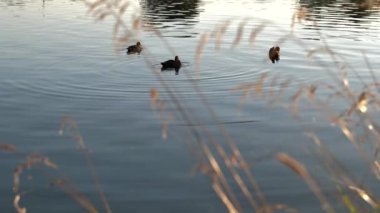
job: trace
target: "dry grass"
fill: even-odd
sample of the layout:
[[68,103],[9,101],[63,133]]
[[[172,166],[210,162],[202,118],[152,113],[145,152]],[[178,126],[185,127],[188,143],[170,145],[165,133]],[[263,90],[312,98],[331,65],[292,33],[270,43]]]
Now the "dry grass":
[[[53,187],[57,187],[60,189],[82,207],[86,212],[95,213],[99,212],[93,203],[79,191],[79,187],[74,185],[63,171],[61,171],[58,165],[49,158],[40,153],[25,153],[21,151],[14,145],[6,143],[0,143],[0,151],[12,153],[21,159],[25,158],[25,161],[15,166],[13,174],[13,184],[12,188],[14,195],[13,205],[17,213],[27,213],[27,207],[23,207],[20,205],[20,201],[27,196],[32,196],[32,190],[24,191],[21,184],[24,180],[23,173],[28,173],[32,170],[36,170],[38,174],[47,178],[50,180],[49,184]],[[63,135],[65,130],[67,130],[77,144],[85,159],[86,165],[84,166],[88,168],[94,183],[104,207],[104,212],[112,212],[105,195],[101,187],[93,164],[88,152],[88,150],[75,122],[72,118],[65,116],[62,120],[61,126],[59,131],[59,135]],[[26,175],[26,180],[31,181],[33,180],[32,175]]]
[[[77,143],[78,146],[84,157],[85,162],[86,166],[89,170],[93,182],[104,207],[104,212],[110,213],[111,211],[112,213],[111,208],[107,199],[104,193],[98,177],[98,176],[91,158],[82,136],[81,135],[78,128],[76,123],[75,120],[68,116],[64,116],[62,120],[61,125],[59,132],[60,135],[63,135],[65,128]],[[75,200],[80,201],[81,201],[80,204],[87,204],[83,207],[88,207],[89,202],[85,201],[82,202],[82,200],[83,196],[74,196]],[[58,184],[62,189],[66,189],[63,191],[67,191],[67,188],[63,187],[61,187],[65,185],[59,184]],[[73,190],[68,190],[68,192],[73,192]],[[73,195],[78,194],[76,193],[72,193]]]
[[[335,53],[328,44],[319,31],[324,47],[314,49],[310,48],[300,40],[296,40],[297,44],[305,49],[305,56],[327,70],[329,74],[335,82],[334,84],[319,83],[299,86],[295,93],[288,88],[294,88],[291,78],[271,76],[267,73],[263,74],[255,81],[237,86],[232,90],[242,92],[241,104],[245,103],[247,99],[251,97],[255,99],[260,98],[268,101],[268,104],[288,103],[288,108],[295,118],[299,119],[303,115],[299,107],[304,100],[330,122],[339,128],[348,141],[354,146],[364,161],[368,163],[375,177],[379,176],[378,150],[380,135],[375,122],[369,112],[378,113],[379,105],[377,96],[378,82],[373,70],[370,65],[369,60],[364,56],[367,66],[371,73],[373,82],[366,84],[357,71],[350,67],[340,55]],[[225,184],[225,177],[229,176],[234,181],[231,185],[236,184],[255,212],[272,212],[280,209],[289,211],[294,209],[281,204],[270,204],[265,198],[264,193],[260,189],[247,163],[242,156],[235,142],[229,135],[225,127],[221,124],[219,133],[223,135],[224,141],[215,142],[212,137],[208,136],[207,141],[197,141],[204,147],[204,154],[210,159],[209,164],[202,167],[211,167],[206,174],[210,176],[213,189],[230,212],[242,211],[240,204],[236,199],[236,192],[232,191],[230,186]],[[280,153],[275,156],[277,160],[291,169],[306,182],[310,189],[320,201],[322,210],[328,212],[336,212],[335,207],[339,201],[352,212],[373,211],[378,210],[378,201],[369,190],[354,181],[353,175],[346,172],[340,161],[333,156],[315,134],[311,132],[312,138],[320,152],[320,159],[324,160],[326,172],[333,178],[334,182],[339,188],[340,195],[338,200],[331,200],[331,196],[327,197],[323,192],[314,178],[302,164],[285,153]],[[195,62],[198,74],[202,51],[210,41],[214,40],[217,51],[223,41],[223,36],[230,25],[230,20],[217,25],[214,31],[202,33],[195,52]],[[293,37],[293,29],[296,24],[302,23],[308,14],[307,9],[301,8],[295,11],[292,21],[290,34],[278,39],[278,44],[282,43]],[[241,41],[243,33],[247,24],[247,18],[239,23],[231,48],[236,47]],[[358,91],[351,89],[348,78],[349,72],[363,82],[363,89]],[[257,36],[265,27],[267,23],[252,29],[249,38],[249,43],[253,44]],[[336,67],[332,69],[317,59],[322,54],[329,56]],[[205,107],[213,116],[214,113],[195,83],[194,88]],[[338,112],[332,100],[342,100],[348,107]],[[367,203],[369,208],[356,204],[357,197]],[[211,134],[204,125],[201,130],[193,130]],[[294,94],[289,97],[283,95],[287,91]],[[371,145],[373,149],[363,149],[364,145]],[[319,93],[330,93],[327,97]],[[218,122],[216,114],[213,119]],[[229,146],[221,146],[224,142]],[[211,146],[207,146],[208,142],[211,142]],[[209,151],[214,148],[216,152]]]
[[[308,16],[307,8],[299,8],[294,12],[289,33],[278,39],[277,44],[281,45],[285,41],[292,39],[305,50],[305,56],[322,67],[329,73],[335,84],[314,84],[302,85],[289,97],[283,95],[293,86],[291,77],[272,76],[268,73],[263,74],[255,81],[235,86],[232,90],[241,93],[241,105],[245,104],[249,98],[259,98],[271,105],[278,103],[288,103],[287,107],[297,120],[303,117],[299,105],[307,103],[341,131],[348,141],[352,144],[371,170],[376,179],[380,178],[379,148],[380,130],[372,115],[378,112],[380,105],[378,95],[379,83],[367,57],[362,55],[372,75],[372,82],[363,85],[363,89],[358,91],[351,89],[348,78],[349,71],[357,77],[361,77],[357,71],[350,68],[341,57],[330,48],[320,33],[324,47],[311,49],[293,34],[295,26],[303,22]],[[196,81],[192,81],[192,87],[202,104],[202,108],[210,114],[214,122],[218,124],[218,134],[222,135],[222,140],[216,140],[216,133],[208,129],[199,116],[186,107],[186,103],[181,96],[154,68],[152,57],[143,57],[162,86],[163,91],[152,88],[150,92],[151,107],[159,114],[162,121],[162,138],[167,139],[169,124],[176,119],[189,124],[186,129],[192,149],[199,160],[197,170],[210,178],[210,185],[229,212],[237,212],[250,211],[267,213],[276,211],[297,212],[296,208],[280,203],[271,203],[266,197],[255,177],[252,170],[242,154],[237,144],[211,107]],[[299,161],[284,152],[276,153],[273,158],[291,170],[304,181],[320,202],[322,211],[335,212],[336,203],[341,203],[351,212],[370,212],[379,210],[378,199],[373,192],[356,181],[353,174],[347,172],[340,160],[335,158],[324,144],[313,131],[308,129],[308,134],[315,146],[326,171],[337,188],[338,199],[334,200],[325,195],[312,173]],[[137,38],[142,31],[152,32],[163,40],[169,50],[175,55],[175,51],[165,39],[159,31],[142,22],[138,12],[132,15],[129,23],[124,18],[131,4],[128,0],[104,0],[86,1],[88,12],[100,21],[106,18],[113,18],[115,24],[112,33],[116,48],[124,46]],[[60,135],[66,131],[72,136],[84,157],[85,162],[106,212],[111,212],[111,208],[101,186],[87,148],[75,122],[72,118],[65,116],[61,124]],[[26,156],[26,161],[16,167],[14,174],[14,207],[17,212],[26,212],[26,208],[18,205],[23,194],[20,190],[20,178],[23,170],[39,165],[56,170],[60,169],[50,159],[40,154],[32,154]],[[201,34],[194,56],[195,72],[201,75],[200,63],[203,51],[209,43],[213,42],[216,50],[220,50],[224,35],[231,25],[231,21],[220,22],[213,30]],[[52,178],[52,183],[70,196],[88,212],[99,212],[92,203],[84,196],[65,178]],[[248,42],[252,46],[260,33],[271,23],[265,22],[252,29],[248,29],[249,19],[244,19],[239,24],[231,48],[238,46],[242,42],[244,31],[249,30]],[[337,67],[330,68],[317,59],[320,54],[328,55]],[[0,151],[17,152],[17,148],[10,144],[0,144]],[[337,110],[331,100],[346,102],[344,110]],[[167,104],[173,104],[177,109],[172,114],[166,111]],[[169,101],[160,98],[160,92],[169,96]],[[243,209],[241,203],[248,203],[251,209]],[[378,5],[367,0],[363,7],[370,3],[371,7]],[[149,56],[149,50],[144,49],[142,56]],[[331,95],[327,96],[319,95],[322,91]],[[358,199],[365,202],[366,206],[360,205]],[[243,195],[243,199],[238,199],[239,195]]]

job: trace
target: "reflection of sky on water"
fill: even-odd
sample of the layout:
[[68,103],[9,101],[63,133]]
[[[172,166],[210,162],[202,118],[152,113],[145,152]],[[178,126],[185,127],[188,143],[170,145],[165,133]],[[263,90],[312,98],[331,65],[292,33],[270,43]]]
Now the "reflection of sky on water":
[[[95,191],[83,172],[83,166],[72,158],[75,146],[70,144],[73,150],[67,148],[67,143],[53,143],[62,114],[69,113],[77,119],[96,161],[100,178],[115,212],[133,212],[146,208],[140,212],[153,212],[159,208],[164,212],[207,212],[203,206],[216,205],[211,202],[222,205],[211,189],[208,181],[200,185],[197,179],[187,177],[195,159],[176,147],[180,143],[157,143],[161,129],[161,123],[152,119],[152,110],[149,104],[149,89],[160,84],[146,68],[146,61],[140,55],[125,55],[113,56],[111,39],[113,19],[107,19],[103,22],[94,22],[81,1],[59,0],[46,1],[43,8],[41,0],[16,1],[20,4],[6,4],[11,1],[0,0],[0,24],[4,29],[0,34],[2,73],[0,88],[3,99],[0,103],[3,132],[10,136],[5,138],[26,150],[41,150],[61,162],[69,176],[78,175],[78,186],[91,196],[97,196]],[[183,95],[190,108],[196,109],[194,115],[207,119],[209,114],[198,106],[198,99],[189,82],[183,77],[193,73],[195,44],[198,40],[196,32],[200,34],[226,19],[235,20],[237,24],[246,17],[252,17],[248,24],[267,19],[289,31],[293,11],[300,5],[294,0],[250,1],[228,0],[193,1],[190,6],[152,3],[153,7],[146,11],[141,0],[143,19],[160,29],[165,36],[187,37],[195,36],[189,39],[170,39],[170,43],[174,45],[185,65],[177,77],[173,72],[161,72],[175,90]],[[306,53],[290,42],[281,46],[283,55],[279,64],[267,64],[267,50],[280,32],[265,28],[252,49],[241,45],[235,49],[217,53],[211,48],[204,48],[201,65],[200,85],[211,104],[221,116],[221,120],[227,122],[242,119],[234,117],[239,100],[236,93],[230,96],[231,89],[244,82],[257,81],[264,72],[270,72],[271,76],[281,75],[293,77],[301,82],[328,81],[329,76],[304,61]],[[262,157],[278,150],[301,154],[301,161],[308,160],[297,141],[306,140],[297,136],[301,132],[284,116],[275,110],[271,111],[260,103],[255,102],[252,108],[247,106],[247,119],[265,121],[249,124],[228,126],[239,141],[239,146],[247,157],[253,160],[251,153],[258,152]],[[359,36],[355,32],[364,26],[370,36],[378,36],[374,30],[378,29],[379,21],[378,11],[374,11],[353,23],[349,15],[331,6],[320,5],[309,8],[312,14],[309,19],[317,18],[329,35],[340,36],[346,33],[349,38]],[[310,190],[296,187],[281,188],[284,184],[275,179],[270,171],[277,171],[278,165],[268,165],[267,161],[254,169],[262,169],[264,173],[257,172],[263,186],[274,190],[265,191],[266,195],[285,203],[296,201],[304,206],[305,211],[319,209],[319,203],[308,204],[309,197],[303,196]],[[47,190],[41,201],[34,192],[27,198],[31,208],[40,207],[43,201],[48,205],[43,208],[61,207],[63,212],[71,212],[70,207],[76,203],[55,197],[53,190]],[[154,37],[143,34],[143,42],[149,43],[153,64],[174,57],[167,54]],[[317,37],[311,21],[296,25],[295,33],[308,38]],[[339,47],[339,51],[350,57],[350,62],[363,71],[357,52]],[[340,40],[346,46],[354,44],[354,48],[368,48],[371,43]],[[374,58],[373,67],[378,68],[380,64],[376,60],[378,49],[374,44],[368,54],[369,58]],[[8,199],[8,207],[1,212],[12,212],[12,197],[3,190],[0,197]],[[348,158],[343,162],[354,162],[340,144],[338,151]],[[322,134],[334,140],[341,137],[324,130]],[[1,187],[12,193],[12,184],[6,185],[2,182]],[[335,23],[342,27],[342,31],[336,34]],[[52,197],[54,202],[45,202],[45,197]],[[170,133],[176,134],[176,128],[171,126]],[[229,37],[225,42],[232,42],[234,37]],[[223,212],[218,208],[208,212]],[[144,200],[156,205],[145,205]],[[163,91],[163,100],[169,100]],[[2,175],[12,176],[11,171]],[[355,172],[362,167],[354,166]],[[35,186],[36,191],[45,191]]]
[[141,1],[141,5],[143,13],[143,20],[154,27],[160,29],[167,29],[166,37],[169,34],[174,37],[190,37],[198,33],[189,31],[193,27],[190,27],[198,22],[198,17],[200,12],[200,6],[199,8],[200,1],[198,0],[174,1],[176,0],[145,0]]
[[[314,21],[317,22],[320,29],[332,32],[329,36],[333,37],[338,36],[349,39],[354,40],[363,38],[363,34],[373,39],[379,36],[380,16],[379,7],[375,5],[371,8],[363,6],[363,1],[351,1],[347,0],[343,1],[311,1],[284,1],[280,0],[264,1],[224,1],[220,0],[206,1],[174,1],[170,0],[158,1],[146,0],[141,2],[143,12],[144,20],[165,32],[167,36],[190,37],[200,33],[199,31],[208,30],[221,21],[228,20],[241,20],[242,18],[251,17],[250,21],[257,22],[268,21],[272,24],[280,27],[286,30],[290,29],[293,15],[296,9],[302,6],[308,8],[309,13],[307,18],[298,29],[305,30],[305,35],[301,36],[302,38],[316,40]],[[308,34],[307,30],[311,30]]]
[[[326,35],[330,38],[343,38],[353,40],[372,40],[379,38],[380,30],[380,13],[378,5],[374,4],[370,7],[364,3],[367,1],[358,0],[356,1],[344,0],[346,1],[300,1],[299,4],[308,9],[309,13],[307,20],[314,21],[318,24],[319,29],[323,30],[325,35]],[[316,30],[313,22],[306,22],[303,28],[307,29]]]
[[141,2],[141,6],[145,9],[145,13],[149,21],[150,21],[154,24],[161,25],[165,24],[164,21],[171,22],[179,20],[185,22],[198,16],[200,11],[199,10],[199,0],[180,1],[168,0],[146,0]]
[[[216,23],[226,20],[241,20],[242,18],[251,17],[250,21],[256,22],[268,21],[284,29],[288,30],[291,24],[292,17],[296,8],[302,6],[308,8],[309,14],[306,20],[299,29],[305,30],[305,35],[301,36],[306,39],[317,39],[314,33],[315,27],[313,21],[317,21],[318,25],[322,30],[330,31],[330,37],[334,37],[339,36],[343,38],[354,39],[364,39],[364,37],[377,38],[380,33],[380,14],[379,5],[376,4],[371,7],[366,6],[363,0],[327,1],[313,0],[288,1],[276,0],[266,1],[258,0],[254,1],[236,0],[213,0],[209,1],[195,0],[178,1],[170,0],[144,0],[140,1],[132,2],[140,5],[142,14],[143,21],[162,31],[164,36],[175,37],[194,37],[204,30],[208,30],[216,25]],[[38,2],[42,11],[44,7],[49,7],[54,0],[43,1],[5,0],[0,0],[0,7],[7,8],[21,8],[27,5],[37,5]],[[68,8],[54,8],[55,12],[65,17],[68,10],[72,10],[72,7]],[[22,15],[22,10],[19,10],[15,16]],[[70,1],[73,3],[77,3],[81,4],[81,2]],[[308,34],[307,30],[311,30]]]
[[272,1],[256,1],[252,2],[244,1],[224,1],[218,0],[216,1],[208,1],[204,4],[205,12],[201,14],[201,20],[206,20],[210,21],[217,19],[216,21],[220,20],[224,20],[227,18],[237,18],[252,17],[259,21],[262,20],[269,20],[281,25],[284,24],[290,24],[290,20],[293,12],[293,4],[289,1],[274,0]]
[[283,29],[288,30],[291,23],[293,15],[297,8],[303,7],[307,8],[308,14],[306,18],[301,24],[297,24],[296,28],[303,38],[312,40],[319,39],[315,31],[315,23],[317,23],[319,29],[326,35],[331,38],[337,37],[345,39],[356,40],[374,40],[380,37],[380,17],[379,2],[368,6],[364,0],[323,1],[313,0],[296,1],[274,1],[257,1],[252,3],[248,3],[244,1],[238,1],[221,3],[221,1],[215,1],[206,6],[205,14],[214,18],[218,16],[222,16],[228,14],[229,17],[234,17],[238,18],[243,16],[252,17],[259,19],[268,20],[275,25],[279,26]]
[[1,0],[0,2],[0,6],[24,6],[26,2],[23,0]]

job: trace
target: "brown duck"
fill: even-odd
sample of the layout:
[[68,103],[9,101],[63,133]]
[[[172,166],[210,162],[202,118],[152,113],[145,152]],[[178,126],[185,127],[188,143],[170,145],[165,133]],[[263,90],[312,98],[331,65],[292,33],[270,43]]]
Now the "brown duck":
[[160,63],[162,64],[162,66],[161,70],[170,69],[175,69],[175,70],[177,73],[181,66],[181,60],[180,62],[178,55],[177,57],[176,55],[174,60],[168,60],[164,62]]
[[128,47],[127,48],[127,54],[141,53],[140,52],[142,51],[142,47],[140,42],[137,42],[136,45],[132,45]]
[[269,53],[269,58],[272,62],[273,63],[278,62],[280,59],[280,47],[277,46],[275,47],[270,48]]

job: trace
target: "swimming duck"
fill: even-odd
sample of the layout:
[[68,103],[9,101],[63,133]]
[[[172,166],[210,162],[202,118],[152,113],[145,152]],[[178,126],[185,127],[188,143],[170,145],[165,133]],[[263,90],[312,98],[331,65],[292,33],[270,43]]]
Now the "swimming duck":
[[271,63],[275,63],[276,60],[278,62],[280,59],[280,47],[277,46],[275,47],[270,48],[269,53],[269,59],[273,62]]
[[178,55],[177,57],[176,55],[174,60],[168,60],[166,61],[161,63],[162,65],[162,66],[161,70],[168,69],[175,69],[175,70],[177,73],[181,66],[181,60],[180,62]]
[[137,42],[136,45],[132,45],[128,47],[127,48],[127,54],[140,53],[142,51],[142,47],[140,42]]

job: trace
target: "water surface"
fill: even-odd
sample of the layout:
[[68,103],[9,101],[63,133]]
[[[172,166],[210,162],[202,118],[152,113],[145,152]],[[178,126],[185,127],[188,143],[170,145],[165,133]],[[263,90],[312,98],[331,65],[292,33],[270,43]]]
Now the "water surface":
[[[370,62],[374,72],[378,74],[380,63],[376,58],[379,54],[380,16],[378,6],[372,8],[360,7],[353,1],[262,1],[156,1],[142,0],[134,3],[144,23],[161,32],[162,37],[144,30],[134,38],[142,41],[145,48],[143,55],[127,55],[113,46],[112,35],[114,20],[94,21],[82,1],[15,1],[1,0],[0,5],[0,47],[2,51],[0,58],[0,142],[17,145],[20,154],[0,153],[1,161],[0,208],[5,212],[13,212],[12,174],[15,166],[23,161],[25,153],[39,152],[53,160],[82,193],[86,196],[103,212],[103,208],[82,154],[69,134],[58,135],[60,123],[64,115],[74,118],[89,150],[104,191],[114,212],[227,212],[212,188],[209,177],[199,172],[193,174],[192,170],[197,164],[197,159],[186,144],[190,126],[198,126],[196,120],[205,125],[218,141],[224,141],[216,124],[224,124],[254,171],[255,176],[269,202],[286,204],[303,212],[321,212],[319,201],[296,175],[276,161],[273,156],[278,151],[289,153],[307,165],[322,184],[327,194],[335,188],[322,173],[318,158],[311,154],[312,143],[304,134],[305,127],[313,127],[329,145],[337,158],[350,163],[346,166],[359,174],[358,179],[376,189],[376,182],[369,178],[361,178],[370,172],[363,165],[356,152],[336,128],[312,110],[305,110],[305,121],[295,121],[288,111],[278,106],[269,105],[262,99],[249,99],[242,108],[240,104],[242,93],[232,90],[242,84],[257,81],[264,74],[293,80],[283,96],[291,96],[298,87],[311,82],[336,84],[330,72],[338,72],[328,54],[319,54],[313,59],[306,57],[309,50],[328,44],[352,68],[348,77],[353,87],[360,88],[373,79],[364,59],[364,54]],[[21,203],[30,212],[83,212],[82,208],[59,189],[49,186],[49,177],[37,169],[22,174],[21,189],[26,192]],[[173,114],[169,127],[167,141],[161,138],[162,123],[167,118],[152,110],[149,97],[151,88],[156,88],[166,103],[165,115]],[[223,25],[230,21],[218,51],[212,38],[204,47],[199,65],[195,62],[196,50],[200,37]],[[155,72],[172,88],[194,123],[178,116],[178,106],[171,99]],[[184,65],[177,76],[173,71],[160,72],[160,62],[174,58],[174,54],[179,55]],[[274,65],[267,60],[267,50],[278,43],[281,47],[281,61]],[[293,13],[301,6],[308,8],[309,16],[291,29]],[[203,98],[218,116],[218,121],[213,119],[194,85],[194,78]],[[242,22],[245,26],[240,43],[234,46],[237,30]],[[252,43],[248,42],[250,33],[264,23],[264,27]],[[249,209],[248,203],[242,202],[243,208]],[[337,108],[345,106],[337,102]],[[360,78],[351,71],[356,70]]]

